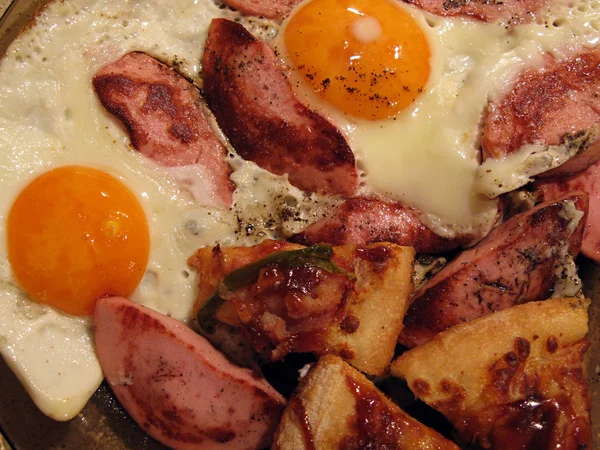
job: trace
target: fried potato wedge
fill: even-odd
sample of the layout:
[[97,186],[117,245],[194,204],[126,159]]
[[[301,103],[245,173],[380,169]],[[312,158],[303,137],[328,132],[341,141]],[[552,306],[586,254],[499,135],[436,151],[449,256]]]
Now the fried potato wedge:
[[445,415],[454,425],[466,441],[476,443],[484,448],[505,449],[546,448],[586,449],[591,447],[589,400],[583,357],[588,345],[588,300],[572,299],[550,299],[513,307],[470,322],[455,326],[439,334],[426,344],[405,353],[395,360],[391,367],[391,375],[405,379],[416,396]]
[[[327,245],[311,247],[269,240],[253,247],[216,247],[199,249],[188,263],[200,273],[199,294],[194,310],[197,318],[204,317],[207,310],[214,310],[214,316],[218,321],[240,329],[247,337],[256,351],[272,360],[280,359],[289,352],[311,352],[317,355],[336,354],[363,371],[376,375],[384,374],[389,367],[413,289],[413,277],[414,248],[387,243],[378,243],[365,246],[352,245],[333,247]],[[307,253],[298,253],[303,250],[328,251],[330,256],[319,260]],[[220,296],[218,308],[214,306],[215,295]],[[227,284],[236,285],[235,289],[223,288]],[[202,319],[197,319],[197,324],[202,331]]]
[[439,434],[409,416],[383,394],[363,375],[336,356],[328,355],[321,358],[301,382],[284,413],[277,432],[272,448],[277,450],[326,449],[342,448],[347,449],[386,448],[403,450],[458,449],[456,445]]

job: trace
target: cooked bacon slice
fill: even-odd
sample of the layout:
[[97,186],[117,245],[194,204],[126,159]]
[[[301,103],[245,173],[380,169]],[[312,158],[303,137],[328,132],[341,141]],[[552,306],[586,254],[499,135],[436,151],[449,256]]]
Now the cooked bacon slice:
[[453,328],[441,333],[428,343],[403,354],[392,364],[391,375],[405,378],[416,396],[441,412],[452,422],[466,443],[476,443],[475,448],[491,448],[496,450],[555,449],[591,449],[590,401],[583,356],[590,343],[587,337],[589,300],[567,299],[549,299],[517,306]]
[[230,7],[240,11],[244,15],[260,16],[272,19],[282,19],[286,17],[294,7],[303,0],[223,0],[223,2]]
[[[545,56],[545,65],[541,68],[529,69],[519,76],[514,87],[507,95],[488,106],[483,130],[482,147],[484,158],[500,159],[527,144],[558,145],[566,141],[571,141],[600,123],[600,98],[597,93],[600,88],[600,49],[587,49],[573,57],[559,61],[548,55]],[[566,163],[550,172],[554,175],[572,173],[583,170],[600,158],[600,140],[599,133],[595,131],[579,152]]]
[[588,196],[583,192],[577,192],[553,202],[544,203],[530,210],[512,217],[493,231],[475,247],[463,252],[439,272],[415,294],[413,302],[405,318],[403,331],[398,342],[409,347],[421,345],[433,338],[436,334],[454,325],[478,318],[513,305],[546,298],[550,295],[558,277],[569,275],[560,268],[567,268],[579,251],[588,209]]
[[529,23],[535,19],[535,14],[548,0],[433,0],[404,0],[407,2],[436,15],[447,16],[470,16],[485,21],[502,21],[511,24]]
[[118,60],[101,68],[93,78],[93,85],[103,106],[121,121],[129,134],[133,147],[145,156],[166,167],[187,166],[198,164],[203,168],[202,173],[207,179],[202,182],[207,191],[206,196],[213,196],[225,206],[231,203],[233,186],[229,179],[231,170],[226,160],[227,152],[224,146],[212,130],[205,114],[202,100],[198,90],[174,70],[145,54],[137,51],[127,54]]
[[534,184],[535,190],[541,200],[546,202],[557,199],[572,192],[581,191],[587,192],[589,196],[589,213],[585,227],[581,249],[582,254],[600,263],[600,160],[583,172],[567,177],[554,177],[538,181]]
[[370,198],[353,198],[345,201],[331,217],[323,219],[307,228],[304,232],[292,237],[292,241],[307,245],[325,242],[334,245],[354,244],[363,245],[374,242],[390,242],[406,246],[413,246],[417,253],[440,253],[454,249],[470,241],[471,237],[448,239],[439,236],[424,225],[420,219],[417,211],[397,203]]
[[271,48],[251,35],[242,25],[223,19],[214,19],[211,24],[202,61],[205,97],[221,128],[239,155],[278,175],[288,174],[291,183],[303,190],[333,194],[352,195],[357,188],[358,178],[354,156],[344,137],[338,129],[324,118],[301,104],[294,95],[284,73],[280,62]]

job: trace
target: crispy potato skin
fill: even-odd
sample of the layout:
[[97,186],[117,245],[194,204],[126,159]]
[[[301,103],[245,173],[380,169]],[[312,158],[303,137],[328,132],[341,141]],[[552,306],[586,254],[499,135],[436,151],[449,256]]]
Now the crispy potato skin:
[[405,353],[394,361],[391,368],[391,375],[406,379],[416,396],[441,412],[451,421],[467,442],[475,442],[484,448],[504,449],[537,448],[565,448],[570,449],[591,448],[590,408],[583,356],[589,344],[586,336],[588,329],[587,309],[590,300],[570,299],[549,299],[541,302],[533,302],[513,307],[471,322],[458,325],[439,334],[426,344]]

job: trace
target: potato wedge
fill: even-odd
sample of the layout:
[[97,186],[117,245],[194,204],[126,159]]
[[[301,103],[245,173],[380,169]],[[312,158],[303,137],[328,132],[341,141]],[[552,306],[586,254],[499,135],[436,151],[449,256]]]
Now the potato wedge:
[[[195,317],[205,317],[207,309],[219,321],[242,330],[256,351],[275,361],[292,352],[311,352],[317,355],[336,354],[366,373],[377,375],[385,373],[389,366],[413,289],[412,275],[413,271],[414,249],[387,243],[378,243],[365,246],[325,246],[305,247],[289,243],[268,240],[253,247],[216,247],[199,249],[189,262],[200,274],[199,296],[195,306]],[[321,261],[297,256],[300,252],[328,250],[330,256]],[[231,277],[246,277],[248,282],[233,289],[223,287]],[[248,277],[248,268],[253,266],[256,272]],[[196,322],[200,329],[206,329],[201,319]],[[211,306],[217,294],[219,306]],[[255,266],[268,261],[258,270]],[[276,263],[271,258],[282,256]]]
[[405,353],[394,361],[391,368],[391,375],[404,378],[415,395],[445,415],[454,425],[466,441],[475,443],[484,448],[504,449],[549,448],[585,449],[591,447],[588,387],[585,376],[583,357],[589,343],[586,337],[588,329],[587,300],[573,299],[551,299],[513,307],[470,322],[455,326],[439,334],[426,344]]
[[363,375],[336,356],[329,355],[321,358],[301,382],[284,413],[275,437],[272,448],[277,450],[326,449],[342,448],[347,449],[382,448],[414,450],[441,449],[459,449],[456,445],[439,434],[409,416],[383,394]]

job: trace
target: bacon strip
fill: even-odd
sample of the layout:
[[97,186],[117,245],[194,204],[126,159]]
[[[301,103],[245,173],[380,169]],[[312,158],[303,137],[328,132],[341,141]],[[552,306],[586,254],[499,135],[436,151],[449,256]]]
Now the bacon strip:
[[326,218],[310,226],[303,232],[294,236],[291,240],[305,245],[309,245],[324,242],[334,245],[342,245],[349,244],[364,245],[375,242],[389,242],[401,245],[414,247],[417,253],[442,253],[456,248],[470,241],[471,237],[448,239],[439,236],[425,226],[421,221],[416,210],[404,206],[398,203],[388,202],[376,199],[362,198],[347,199],[332,217]]
[[436,275],[414,295],[414,300],[404,320],[404,329],[399,340],[401,344],[411,347],[424,344],[440,332],[454,325],[481,317],[514,305],[547,298],[551,293],[558,275],[569,275],[557,271],[577,255],[580,249],[588,208],[588,196],[583,192],[577,192],[554,202],[547,202],[523,213],[514,216],[493,231],[475,247],[463,252]]
[[[484,159],[491,158],[500,159],[527,144],[558,145],[591,129],[600,124],[600,97],[596,94],[600,89],[600,49],[588,49],[576,56],[559,62],[547,54],[545,58],[545,66],[540,69],[529,69],[519,76],[513,89],[504,97],[489,105],[486,114],[483,132],[482,145]],[[571,173],[583,170],[600,158],[600,140],[597,131],[576,155],[560,167],[551,171],[552,175]]]
[[214,19],[211,24],[202,61],[205,97],[221,128],[239,155],[278,175],[288,174],[290,183],[303,190],[333,194],[352,195],[357,188],[358,178],[354,156],[341,132],[324,118],[301,104],[294,95],[284,73],[280,62],[273,51],[264,43],[256,39],[241,25],[225,19]]
[[93,85],[103,106],[121,121],[129,134],[133,147],[145,156],[166,167],[188,166],[197,164],[201,166],[208,196],[215,196],[224,206],[231,203],[233,186],[229,179],[231,170],[226,160],[227,150],[212,130],[205,114],[199,91],[174,70],[145,54],[138,52],[132,52],[100,69],[93,79]]
[[535,14],[542,6],[546,4],[547,0],[433,0],[403,0],[408,3],[412,4],[431,13],[442,16],[467,16],[476,18],[486,22],[491,21],[501,21],[512,24],[531,23],[535,18]]
[[222,0],[226,5],[239,11],[245,15],[260,16],[271,19],[282,19],[286,17],[294,7],[303,0]]
[[538,181],[534,184],[535,190],[542,201],[546,202],[554,200],[575,191],[584,191],[588,193],[589,197],[589,211],[588,218],[585,228],[581,250],[581,253],[600,264],[600,160],[583,172],[574,175],[569,177],[556,177]]

